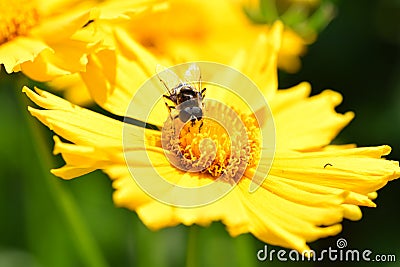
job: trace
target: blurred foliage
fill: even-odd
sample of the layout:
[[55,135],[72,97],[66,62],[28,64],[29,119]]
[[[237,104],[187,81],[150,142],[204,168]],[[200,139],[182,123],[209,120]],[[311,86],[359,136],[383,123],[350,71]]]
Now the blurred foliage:
[[[265,245],[250,235],[245,235],[234,238],[229,237],[221,223],[215,223],[208,227],[189,227],[180,226],[153,232],[145,228],[133,212],[113,206],[111,181],[99,171],[71,181],[63,181],[51,175],[48,169],[62,166],[62,159],[51,156],[52,134],[45,127],[29,116],[26,108],[27,102],[21,92],[22,85],[34,85],[21,75],[5,75],[1,69],[0,82],[0,215],[0,267],[81,266],[199,266],[321,266],[321,263],[258,262],[255,253]],[[303,69],[297,74],[280,73],[280,87],[285,88],[306,80],[312,83],[314,95],[327,87],[339,91],[344,95],[344,102],[338,107],[338,111],[355,110],[356,118],[338,137],[335,142],[340,143],[355,142],[359,145],[370,145],[389,144],[393,149],[390,159],[400,159],[400,66],[399,3],[394,0],[361,0],[345,1],[336,1],[336,17],[309,48],[308,54],[303,58]],[[339,235],[310,244],[316,251],[335,246],[337,238],[344,237],[351,248],[369,249],[376,253],[396,254],[399,261],[400,235],[399,222],[400,181],[393,181],[379,193],[376,209],[363,209],[364,217],[360,222],[344,221],[344,231]],[[365,266],[364,262],[324,262],[323,266]],[[398,263],[380,263],[380,266],[398,266]],[[188,247],[190,258],[185,258]]]
[[308,1],[292,0],[259,0],[252,4],[244,7],[245,12],[256,24],[271,24],[276,20],[282,20],[286,26],[294,30],[298,34],[307,42],[313,42],[320,31],[321,31],[329,24],[334,17],[336,13],[335,1],[329,0],[312,0]]

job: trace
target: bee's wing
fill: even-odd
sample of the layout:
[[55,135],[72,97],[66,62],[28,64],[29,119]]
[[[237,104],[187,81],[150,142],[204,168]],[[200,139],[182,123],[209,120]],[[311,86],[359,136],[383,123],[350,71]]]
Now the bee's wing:
[[179,78],[174,72],[167,68],[161,65],[157,65],[156,68],[157,77],[158,77],[161,82],[165,87],[171,96],[173,94],[172,90],[181,82]]
[[201,90],[201,73],[200,69],[198,65],[194,63],[192,63],[188,68],[185,73],[184,76],[185,82],[188,84],[193,84],[195,88],[199,91]]

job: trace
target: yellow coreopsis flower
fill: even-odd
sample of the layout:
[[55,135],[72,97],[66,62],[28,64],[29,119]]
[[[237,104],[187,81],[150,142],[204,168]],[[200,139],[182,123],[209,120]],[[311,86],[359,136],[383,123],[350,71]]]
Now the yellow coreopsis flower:
[[87,61],[87,56],[102,45],[103,39],[87,26],[93,22],[111,23],[125,18],[134,13],[146,9],[151,1],[107,1],[103,2],[95,1],[80,1],[70,0],[58,1],[22,0],[12,1],[0,0],[1,11],[0,20],[0,62],[8,73],[21,71],[34,80],[47,81],[59,76],[84,71]]
[[[376,197],[376,191],[384,186],[387,182],[400,176],[398,162],[383,159],[390,151],[390,147],[386,146],[356,148],[352,145],[336,146],[329,145],[338,132],[354,117],[353,113],[337,114],[334,109],[341,101],[341,94],[328,90],[310,98],[310,84],[303,83],[286,90],[277,90],[277,55],[281,39],[282,25],[277,22],[267,34],[259,37],[255,48],[237,56],[234,60],[234,66],[252,79],[261,90],[262,96],[250,96],[249,101],[258,104],[268,101],[273,117],[268,117],[265,107],[261,105],[253,112],[238,98],[212,85],[207,86],[206,98],[216,99],[225,106],[209,104],[211,114],[227,114],[226,106],[232,106],[236,115],[225,115],[230,125],[223,127],[205,117],[200,121],[186,123],[179,131],[174,131],[162,99],[149,115],[144,112],[151,99],[160,99],[165,91],[149,87],[139,92],[139,79],[152,76],[157,60],[132,40],[123,35],[119,37],[120,61],[115,71],[97,61],[89,72],[86,83],[98,88],[99,99],[108,110],[120,115],[125,113],[134,94],[142,94],[131,103],[137,114],[136,120],[147,118],[147,122],[163,126],[162,132],[125,123],[80,107],[44,91],[23,88],[29,98],[44,109],[29,108],[30,113],[70,143],[63,142],[56,135],[54,153],[61,153],[67,165],[51,171],[62,179],[70,179],[100,169],[109,175],[115,188],[114,201],[117,205],[136,211],[145,225],[152,229],[158,229],[182,223],[186,225],[207,225],[214,221],[222,221],[233,236],[249,232],[264,242],[303,251],[308,249],[307,243],[320,238],[338,234],[341,230],[342,219],[359,220],[362,215],[359,206],[375,207],[372,199]],[[187,171],[176,166],[179,162],[193,168],[201,159],[208,160],[211,152],[215,152],[214,157],[201,172],[195,170]],[[205,200],[210,196],[224,192],[221,196],[202,205],[171,205],[165,199],[176,201],[192,201]],[[275,154],[269,173],[259,172],[258,168],[270,164],[262,156],[264,151],[275,147]],[[276,130],[275,143],[263,143],[262,136],[265,130],[274,124]],[[203,188],[211,184],[215,186],[208,191],[197,191],[182,198],[178,187]],[[144,192],[140,183],[147,181],[164,199],[160,201]],[[166,188],[154,182],[154,176],[159,176],[174,186]],[[258,187],[254,192],[249,189],[254,178],[258,178]],[[238,129],[231,139],[227,139],[227,131]],[[113,96],[108,98],[109,86],[114,88]],[[225,174],[224,179],[216,179],[220,173]],[[256,120],[260,115],[266,121]],[[178,160],[172,163],[170,156]],[[268,47],[262,50],[258,47]]]
[[[270,25],[254,24],[244,12],[244,5],[247,1],[228,0],[205,1],[197,0],[169,0],[169,8],[157,13],[146,13],[129,26],[127,30],[137,41],[152,52],[158,57],[164,57],[176,64],[181,62],[205,60],[228,64],[231,60],[233,55],[240,49],[252,47],[259,33],[268,29]],[[305,52],[306,42],[292,30],[285,28],[282,38],[283,45],[279,51],[278,66],[293,72],[298,70],[300,66],[300,56]]]
[[[257,25],[251,22],[243,10],[243,2],[231,0],[204,1],[196,0],[168,0],[163,8],[153,8],[155,12],[143,12],[133,18],[128,22],[118,27],[118,31],[124,31],[141,45],[155,55],[160,61],[175,64],[191,61],[207,60],[225,64],[229,64],[234,55],[241,50],[252,47],[259,34],[269,29],[270,25]],[[281,68],[291,72],[297,71],[301,64],[300,57],[306,51],[306,42],[292,30],[286,28],[283,33],[281,49],[279,51],[278,63]],[[53,80],[50,85],[54,88],[61,88],[65,93],[65,97],[69,100],[82,105],[89,103],[93,99],[97,101],[98,95],[92,93],[88,94],[81,80],[80,73]],[[116,45],[113,36],[116,26],[106,27],[102,25],[96,29],[105,32],[108,43],[109,53],[99,53],[93,56],[95,61],[101,61],[108,60],[112,65],[113,59],[119,55],[111,55]],[[84,70],[81,75],[87,76]],[[143,79],[140,83],[146,81]]]

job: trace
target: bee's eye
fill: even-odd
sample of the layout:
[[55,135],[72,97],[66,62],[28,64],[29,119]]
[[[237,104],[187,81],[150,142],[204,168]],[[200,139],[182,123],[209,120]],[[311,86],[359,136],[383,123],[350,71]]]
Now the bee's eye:
[[193,107],[192,110],[192,114],[195,118],[196,117],[197,120],[200,120],[201,119],[203,114],[202,113],[202,109],[199,107]]
[[188,107],[180,111],[179,115],[179,119],[183,122],[185,123],[186,122],[190,120],[192,116],[190,112],[190,107]]
[[182,122],[186,122],[190,120],[200,120],[202,117],[202,112],[201,108],[197,107],[187,107],[183,109],[182,109],[179,114],[179,118]]

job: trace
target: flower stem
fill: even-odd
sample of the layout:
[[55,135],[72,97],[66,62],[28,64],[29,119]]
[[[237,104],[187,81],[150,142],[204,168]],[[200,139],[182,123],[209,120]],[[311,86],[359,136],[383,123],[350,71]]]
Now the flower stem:
[[[40,157],[38,157],[39,164],[38,169],[41,173],[43,179],[44,185],[48,187],[54,202],[57,206],[67,225],[72,235],[72,239],[81,258],[84,266],[99,267],[106,267],[108,265],[93,237],[85,224],[79,211],[78,207],[70,193],[63,188],[60,181],[51,174],[49,170],[53,165],[53,159],[50,153],[49,140],[44,138],[44,133],[38,124],[29,116],[28,112],[24,112],[23,116],[28,129],[29,129],[27,134],[30,136],[32,147]],[[10,88],[16,92],[16,93],[19,104],[22,107],[27,107],[28,103],[19,89],[15,88]],[[19,77],[25,84],[28,83],[25,78]]]
[[194,225],[189,228],[188,235],[187,249],[186,258],[186,267],[196,267],[197,265],[196,257],[197,251],[197,245],[198,227]]

